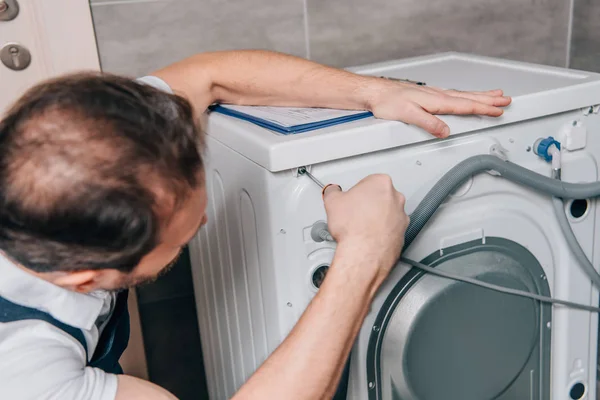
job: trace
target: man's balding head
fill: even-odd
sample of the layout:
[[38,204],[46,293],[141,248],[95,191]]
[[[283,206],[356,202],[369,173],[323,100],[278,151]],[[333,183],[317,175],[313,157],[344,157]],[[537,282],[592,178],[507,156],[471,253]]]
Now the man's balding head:
[[68,271],[87,269],[118,269],[127,273],[158,244],[160,230],[192,191],[201,184],[202,161],[201,157],[202,137],[192,107],[185,99],[121,77],[96,74],[77,74],[47,82],[31,89],[11,108],[0,123],[0,249],[24,266],[37,272]]

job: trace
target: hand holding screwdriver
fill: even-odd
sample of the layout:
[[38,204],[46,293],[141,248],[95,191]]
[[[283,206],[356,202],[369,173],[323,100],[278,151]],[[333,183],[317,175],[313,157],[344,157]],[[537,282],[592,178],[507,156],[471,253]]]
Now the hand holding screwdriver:
[[405,201],[404,195],[395,190],[391,178],[386,175],[372,175],[365,178],[345,193],[338,185],[328,185],[324,187],[323,198],[327,215],[327,220],[329,231],[338,244],[338,248],[345,248],[352,252],[356,258],[370,261],[364,265],[372,265],[379,284],[383,282],[398,259],[404,243],[405,232],[410,219],[404,211]]

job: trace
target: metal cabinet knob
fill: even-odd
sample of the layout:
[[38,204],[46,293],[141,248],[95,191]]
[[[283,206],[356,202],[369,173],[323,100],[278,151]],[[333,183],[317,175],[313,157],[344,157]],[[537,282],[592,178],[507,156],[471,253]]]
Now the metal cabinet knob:
[[23,46],[16,43],[9,43],[0,48],[0,61],[7,67],[13,70],[18,71],[26,69],[30,65],[31,61],[31,55],[28,49]]
[[19,12],[19,5],[17,0],[0,0],[0,21],[9,21],[14,19],[18,16]]

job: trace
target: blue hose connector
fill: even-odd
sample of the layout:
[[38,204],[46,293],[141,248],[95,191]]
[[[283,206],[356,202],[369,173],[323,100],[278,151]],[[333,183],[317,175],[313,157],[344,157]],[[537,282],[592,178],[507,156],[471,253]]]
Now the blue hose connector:
[[551,136],[545,138],[541,138],[536,141],[533,147],[534,153],[548,162],[552,162],[552,155],[548,151],[551,146],[555,145],[559,151],[561,148],[561,143],[557,141]]

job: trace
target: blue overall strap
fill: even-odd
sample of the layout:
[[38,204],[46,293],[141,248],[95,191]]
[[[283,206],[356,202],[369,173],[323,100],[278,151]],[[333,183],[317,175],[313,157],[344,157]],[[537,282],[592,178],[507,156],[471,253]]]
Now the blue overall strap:
[[[128,291],[122,291],[117,296],[115,308],[100,337],[91,361],[86,364],[89,366],[99,368],[108,373],[119,374],[124,373],[118,362],[128,343],[130,330],[127,303]],[[41,320],[49,323],[70,335],[80,342],[85,350],[87,360],[87,343],[82,331],[78,328],[63,323],[55,319],[49,314],[34,308],[27,307],[16,304],[0,297],[0,322],[10,322],[24,320]]]
[[16,304],[0,296],[0,322],[4,323],[9,322],[25,320],[41,320],[49,323],[62,330],[73,337],[81,343],[86,353],[86,360],[88,351],[87,344],[83,332],[79,329],[63,323],[57,320],[49,314],[34,308],[32,308]]
[[119,364],[119,360],[128,345],[130,330],[128,307],[127,300],[129,291],[125,290],[118,293],[114,310],[100,337],[92,359],[88,365],[99,368],[109,373],[122,374],[123,371]]

